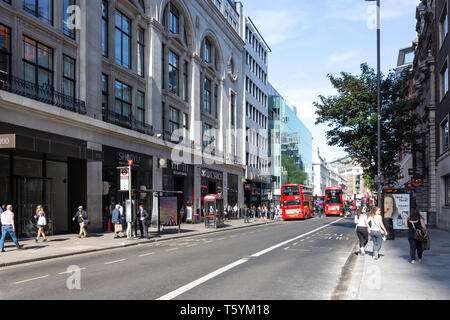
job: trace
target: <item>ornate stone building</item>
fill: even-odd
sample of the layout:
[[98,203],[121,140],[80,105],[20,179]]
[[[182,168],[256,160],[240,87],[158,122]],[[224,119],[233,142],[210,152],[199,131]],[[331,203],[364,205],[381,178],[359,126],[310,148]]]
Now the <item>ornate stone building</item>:
[[423,121],[422,127],[418,129],[425,133],[417,143],[426,147],[424,151],[412,151],[413,163],[413,168],[418,175],[422,176],[424,180],[423,186],[417,187],[414,196],[421,211],[428,212],[429,223],[433,225],[436,223],[436,214],[437,210],[436,201],[436,195],[437,191],[436,184],[436,97],[435,82],[436,54],[435,43],[436,39],[434,30],[435,20],[435,0],[422,0],[416,10],[416,16],[417,22],[416,27],[418,40],[415,44],[415,56],[413,64],[413,75],[414,79],[415,95],[419,100],[419,105],[417,110]]

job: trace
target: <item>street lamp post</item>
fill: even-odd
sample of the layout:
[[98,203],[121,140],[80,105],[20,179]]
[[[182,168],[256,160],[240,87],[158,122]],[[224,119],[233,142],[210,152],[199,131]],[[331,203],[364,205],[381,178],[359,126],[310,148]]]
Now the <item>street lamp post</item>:
[[377,188],[378,208],[382,206],[381,192],[380,188],[381,184],[381,69],[380,47],[381,39],[381,29],[380,4],[380,0],[364,0],[367,1],[376,1],[377,5],[377,175],[376,184]]

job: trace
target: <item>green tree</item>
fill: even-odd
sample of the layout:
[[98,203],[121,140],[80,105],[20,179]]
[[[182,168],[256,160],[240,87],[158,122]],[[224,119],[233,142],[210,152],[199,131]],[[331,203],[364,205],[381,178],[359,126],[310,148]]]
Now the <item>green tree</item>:
[[287,183],[292,184],[299,184],[304,185],[307,180],[307,173],[299,169],[297,169],[297,166],[295,162],[291,157],[287,156],[282,156],[282,165],[285,170],[286,170],[287,174]]
[[[341,72],[339,78],[329,74],[328,78],[338,94],[326,97],[319,95],[320,102],[315,102],[317,118],[316,124],[326,123],[330,129],[326,133],[328,145],[342,147],[352,159],[356,161],[363,167],[366,180],[373,189],[373,180],[377,173],[377,74],[366,64],[361,64],[361,75],[357,76],[346,72]],[[381,120],[381,170],[390,185],[395,185],[400,177],[400,169],[397,161],[399,152],[409,147],[423,133],[417,132],[417,128],[421,121],[415,110],[418,104],[416,99],[409,98],[409,86],[411,74],[407,73],[397,74],[390,72],[386,77],[382,74],[381,81],[381,95],[382,99]]]

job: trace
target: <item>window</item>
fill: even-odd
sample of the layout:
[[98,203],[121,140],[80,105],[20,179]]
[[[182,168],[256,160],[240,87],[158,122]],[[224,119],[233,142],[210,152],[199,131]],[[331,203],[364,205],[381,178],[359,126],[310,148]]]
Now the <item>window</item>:
[[446,61],[441,71],[440,76],[440,80],[441,100],[442,100],[448,91],[448,66]]
[[144,76],[144,55],[145,41],[145,37],[144,39],[145,34],[144,30],[142,28],[138,28],[137,33],[137,71],[138,75],[143,76]]
[[211,47],[212,49],[211,42],[207,39],[205,39],[204,44],[203,50],[204,58],[204,62],[207,63],[211,63]]
[[445,196],[444,194],[445,201],[445,205],[450,206],[450,175],[448,175],[444,177],[445,181]]
[[131,110],[132,106],[131,97],[131,88],[127,85],[121,82],[116,80],[115,83],[115,107],[114,105],[116,118],[117,119],[129,121],[131,120]]
[[23,0],[23,9],[27,12],[35,16],[39,19],[43,21],[48,24],[53,24],[53,1],[51,0]]
[[442,45],[448,32],[448,14],[447,5],[445,5],[444,9],[441,16],[440,21],[439,30],[440,28],[440,44]]
[[102,54],[104,57],[108,57],[108,43],[109,45],[108,36],[109,35],[108,28],[109,23],[108,14],[108,2],[106,1],[102,1]]
[[449,148],[449,121],[447,117],[441,125],[441,153],[442,153],[446,152]]
[[215,107],[214,106],[215,112],[215,117],[217,120],[218,116],[219,103],[218,94],[218,85],[215,85],[214,91],[214,95]]
[[179,129],[180,125],[179,111],[176,109],[172,107],[169,107],[169,121],[168,130],[171,135],[173,135],[174,132]]
[[130,20],[117,10],[115,16],[115,61],[119,64],[129,69],[131,68],[131,38],[130,27],[131,25]]
[[67,105],[72,105],[73,107],[75,96],[75,60],[65,55],[63,57],[63,94],[68,97],[70,97],[70,100],[69,98],[65,98],[65,102],[67,102]]
[[215,4],[218,9],[220,10],[221,8],[222,1],[220,0],[215,0]]
[[69,13],[72,14],[71,10],[68,11],[69,7],[75,5],[75,0],[63,0],[63,33],[67,36],[73,39],[75,39],[75,28],[72,27],[74,26],[69,26],[68,23],[69,17]]
[[11,61],[11,33],[9,28],[0,24],[0,83],[7,80],[10,75]]
[[28,90],[34,91],[40,95],[45,95],[45,90],[40,90],[40,88],[49,90],[53,88],[53,50],[50,48],[38,42],[24,36],[23,39],[23,64],[24,80],[34,85],[28,86]]
[[137,93],[137,111],[136,118],[139,124],[141,124],[141,125],[145,123],[145,95],[143,92],[139,91]]
[[211,81],[205,77],[204,79],[203,98],[203,112],[210,114],[211,114]]
[[186,62],[184,63],[183,72],[183,84],[184,82],[183,91],[183,97],[184,101],[188,102],[189,97],[188,94],[188,62]]
[[212,126],[208,124],[203,124],[203,147],[206,148],[211,145],[212,148],[213,141],[212,134],[211,129],[212,131]]
[[169,51],[169,91],[177,95],[179,95],[179,59],[178,55],[177,55],[171,51]]
[[104,74],[103,73],[101,78],[102,86],[102,109],[103,119],[105,122],[108,118],[109,108],[108,100],[109,98],[109,91],[108,76]]
[[179,34],[179,13],[175,6],[174,7],[171,3],[170,5],[169,20],[169,32],[170,32],[174,34]]
[[236,95],[233,93],[231,93],[231,126],[234,127],[235,125],[236,105]]

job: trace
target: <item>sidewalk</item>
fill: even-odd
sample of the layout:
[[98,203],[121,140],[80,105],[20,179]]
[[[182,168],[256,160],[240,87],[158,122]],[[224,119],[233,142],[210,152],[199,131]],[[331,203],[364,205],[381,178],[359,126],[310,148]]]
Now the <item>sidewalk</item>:
[[450,233],[432,228],[429,232],[431,241],[431,250],[424,252],[422,264],[416,259],[416,264],[411,264],[409,254],[409,243],[406,236],[398,237],[390,241],[384,241],[380,252],[381,258],[377,261],[372,259],[372,241],[367,245],[366,256],[358,256],[351,284],[347,292],[347,299],[372,300],[450,300]]
[[[164,241],[179,238],[188,237],[215,232],[219,232],[234,229],[266,224],[266,221],[258,220],[252,221],[248,224],[245,224],[243,219],[237,220],[225,220],[225,227],[217,229],[211,228],[206,229],[204,223],[194,224],[182,224],[180,233],[178,227],[167,227],[158,235],[157,228],[149,228],[150,240],[135,238],[131,240],[125,238],[114,239],[114,233],[89,233],[88,239],[83,238],[79,239],[76,234],[71,234],[54,236],[48,237],[48,242],[43,242],[42,237],[37,244],[34,239],[19,239],[20,244],[25,246],[23,250],[16,250],[14,245],[8,235],[5,244],[6,253],[0,253],[0,268],[8,266],[80,254],[138,245],[138,244]],[[267,223],[273,223],[278,221],[267,220]]]

